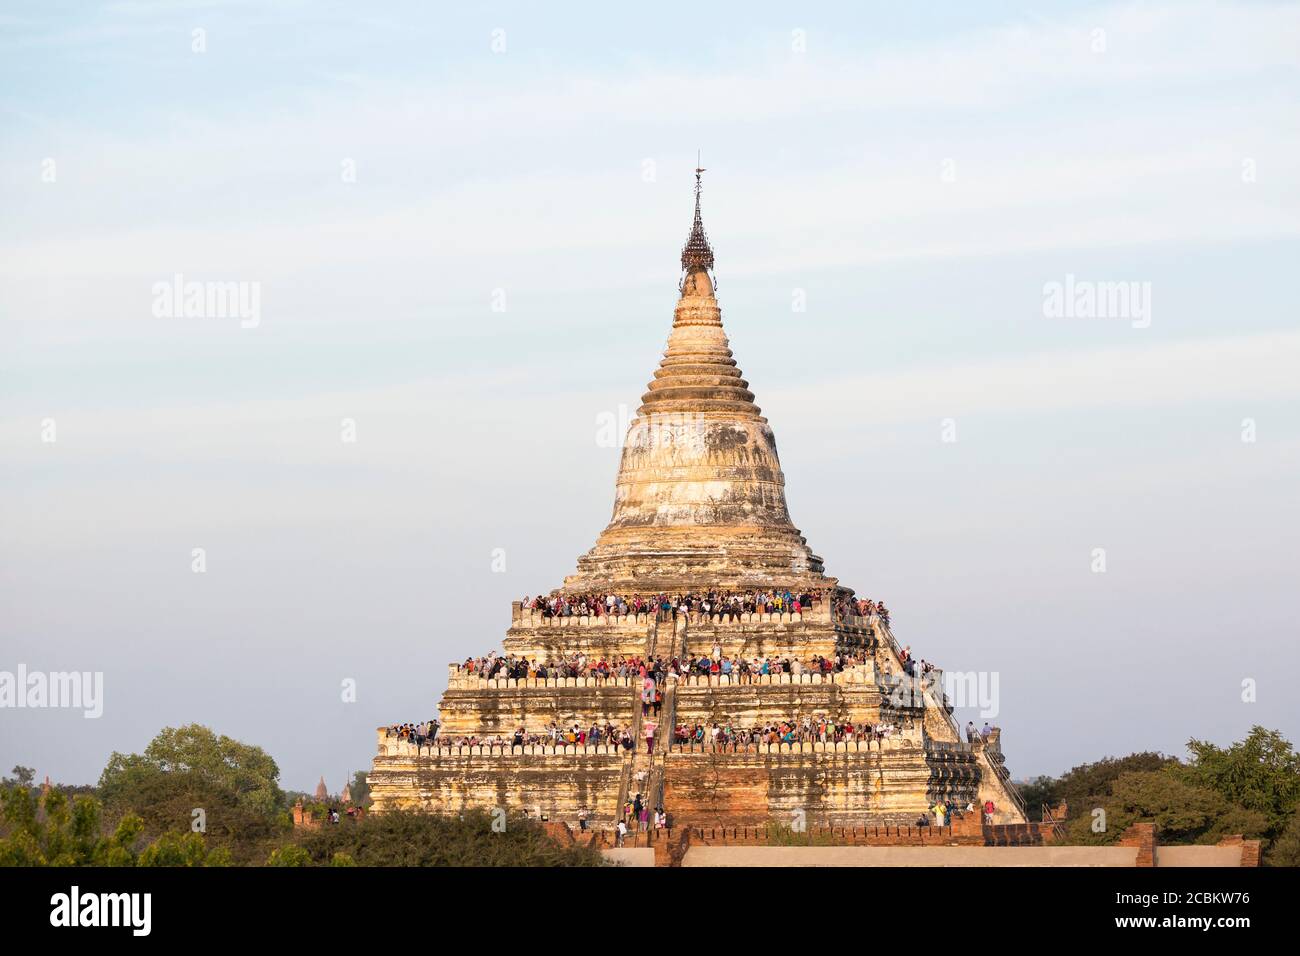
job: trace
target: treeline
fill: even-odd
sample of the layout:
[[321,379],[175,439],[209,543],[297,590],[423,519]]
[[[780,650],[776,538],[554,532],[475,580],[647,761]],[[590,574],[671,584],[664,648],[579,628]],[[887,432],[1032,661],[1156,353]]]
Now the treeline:
[[[598,851],[554,843],[537,822],[521,817],[494,818],[478,811],[451,818],[403,812],[295,830],[290,812],[300,798],[309,810],[326,808],[305,795],[281,790],[278,765],[266,752],[197,725],[164,729],[141,754],[112,754],[96,787],[36,787],[30,768],[14,767],[13,776],[0,779],[0,866],[223,866],[240,865],[583,866],[603,863]],[[363,773],[349,785],[354,804],[364,806],[367,792]]]
[[1269,865],[1300,866],[1300,756],[1280,733],[1256,725],[1245,739],[1223,748],[1203,740],[1189,740],[1187,760],[1149,751],[1077,766],[1060,777],[1037,777],[1020,786],[1032,819],[1038,819],[1041,808],[1067,803],[1066,841],[1075,844],[1105,845],[1114,843],[1131,823],[1154,822],[1159,826],[1161,844],[1211,844],[1230,834],[1265,840],[1264,860]]

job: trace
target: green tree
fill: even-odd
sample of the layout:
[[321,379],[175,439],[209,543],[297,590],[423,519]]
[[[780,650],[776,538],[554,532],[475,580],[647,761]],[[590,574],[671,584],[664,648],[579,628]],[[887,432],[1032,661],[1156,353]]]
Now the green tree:
[[143,867],[222,867],[231,865],[232,861],[229,851],[223,847],[209,849],[203,835],[193,832],[183,834],[173,831],[164,834],[139,855],[137,865]]
[[235,794],[240,804],[250,810],[270,817],[284,810],[284,795],[278,784],[279,770],[274,760],[261,748],[236,741],[196,723],[179,728],[164,728],[147,747],[143,755],[113,753],[100,779],[100,794],[107,804],[129,797],[146,782],[171,774],[188,775]]
[[1291,820],[1300,802],[1300,757],[1289,742],[1278,733],[1257,725],[1244,740],[1223,749],[1207,741],[1193,739],[1187,744],[1192,756],[1190,762],[1178,770],[1179,776],[1188,783],[1213,790],[1228,800],[1264,815],[1267,820],[1266,834],[1271,837],[1279,836]]
[[35,775],[34,769],[20,765],[17,765],[12,768],[12,777],[8,777],[0,778],[0,786],[19,786],[29,788],[33,786]]
[[1050,791],[1053,798],[1044,802],[1055,804],[1065,800],[1069,820],[1085,816],[1091,821],[1091,810],[1103,806],[1115,782],[1125,773],[1155,771],[1176,763],[1176,759],[1156,752],[1140,752],[1118,758],[1106,757],[1101,760],[1076,766],[1056,780]]
[[371,803],[367,771],[356,771],[349,787],[353,805],[368,808]]
[[312,859],[309,853],[301,847],[295,844],[287,844],[273,850],[268,859],[266,865],[272,867],[303,867],[312,865]]
[[113,754],[101,778],[101,789],[109,815],[137,814],[143,821],[146,838],[159,839],[170,831],[188,831],[198,811],[202,811],[208,846],[227,849],[235,863],[262,862],[272,847],[282,841],[292,826],[277,782],[278,770],[273,760],[260,749],[215,734],[206,728],[193,725],[179,730],[165,729],[141,755]]
[[111,813],[134,813],[144,820],[146,837],[153,839],[173,830],[190,830],[196,808],[202,812],[207,840],[213,847],[226,847],[238,863],[263,862],[271,847],[281,842],[291,826],[286,812],[269,815],[243,805],[235,793],[188,770],[148,776],[137,780],[130,791],[119,795],[109,809]]
[[1268,823],[1264,815],[1231,802],[1214,790],[1189,784],[1168,770],[1123,773],[1112,785],[1110,794],[1098,804],[1105,810],[1106,831],[1097,834],[1092,831],[1092,813],[1071,818],[1067,833],[1072,843],[1109,845],[1115,843],[1129,826],[1138,822],[1153,822],[1157,824],[1161,842],[1167,844],[1214,843],[1228,834],[1242,834],[1249,838],[1261,837]]
[[315,864],[322,865],[334,861],[336,854],[345,854],[360,866],[597,866],[605,862],[597,849],[577,845],[563,846],[551,839],[538,822],[513,815],[494,828],[494,817],[485,810],[468,810],[459,815],[441,815],[412,812],[392,812],[370,815],[356,822],[325,826],[302,835],[301,845]]
[[1059,802],[1058,792],[1059,782],[1056,778],[1044,775],[1032,778],[1018,785],[1019,790],[1028,812],[1029,820],[1034,821],[1040,820],[1043,805],[1054,806]]
[[135,849],[141,838],[144,822],[137,816],[129,814],[121,819],[111,833],[104,831],[99,801],[81,794],[73,800],[53,787],[38,801],[26,786],[9,786],[0,791],[7,834],[0,842],[0,866],[209,866],[230,864],[229,854],[223,850],[209,851],[202,836],[196,833],[166,835],[137,856]]
[[1274,866],[1300,867],[1300,811],[1292,816],[1287,826],[1265,854],[1264,860],[1267,865]]

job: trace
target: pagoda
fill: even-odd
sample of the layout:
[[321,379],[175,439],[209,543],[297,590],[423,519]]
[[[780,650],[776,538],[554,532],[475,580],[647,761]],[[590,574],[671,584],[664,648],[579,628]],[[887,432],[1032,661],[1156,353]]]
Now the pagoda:
[[[935,670],[925,680],[910,667],[885,618],[831,576],[790,519],[775,437],[731,351],[715,292],[714,253],[702,221],[700,174],[696,169],[694,221],[681,255],[679,294],[667,346],[624,441],[610,522],[561,586],[539,601],[514,602],[502,654],[512,666],[495,668],[491,677],[452,663],[434,740],[382,727],[369,784],[375,812],[405,807],[452,813],[467,807],[502,808],[549,820],[609,825],[635,795],[668,813],[674,825],[759,825],[774,821],[839,826],[912,823],[936,803],[994,805],[997,822],[1025,822],[1024,808],[1003,764],[999,731],[964,742]],[[780,673],[700,673],[684,661],[781,661]],[[605,738],[567,741],[546,728],[625,728],[634,746]],[[614,597],[614,614],[552,610],[550,600]],[[627,661],[659,662],[658,674],[593,675],[592,664]],[[786,725],[801,728],[796,739],[756,739],[742,731]],[[783,596],[778,607],[728,604],[741,595]],[[585,673],[569,677],[547,663],[574,661]],[[644,707],[648,686],[659,694],[657,711]],[[820,734],[824,722],[853,733]]]

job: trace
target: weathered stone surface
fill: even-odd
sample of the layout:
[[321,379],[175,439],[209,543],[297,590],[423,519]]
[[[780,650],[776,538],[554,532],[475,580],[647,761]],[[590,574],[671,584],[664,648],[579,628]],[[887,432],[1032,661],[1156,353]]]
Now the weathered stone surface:
[[771,586],[775,580],[792,589],[818,589],[835,584],[823,576],[823,565],[790,519],[775,437],[733,359],[708,271],[697,269],[686,274],[665,353],[627,435],[617,480],[612,519],[592,550],[580,559],[578,572],[564,581],[569,591],[604,590],[654,592]]
[[633,718],[633,693],[626,685],[584,686],[494,687],[505,682],[486,682],[482,690],[448,689],[441,702],[442,733],[448,737],[468,735],[509,737],[520,726],[536,732],[553,723],[566,729],[578,723],[586,730],[594,721],[603,727],[607,721],[618,727],[631,725]]
[[810,681],[796,683],[714,684],[706,678],[688,680],[679,684],[676,691],[676,720],[684,724],[725,725],[748,728],[788,719],[794,716],[823,716],[838,722],[850,721],[856,726],[880,722],[882,695],[876,683],[810,682],[815,675],[806,675]]
[[374,811],[419,808],[451,813],[468,807],[526,810],[535,817],[576,822],[580,807],[586,806],[596,819],[614,820],[625,758],[619,753],[587,753],[523,752],[443,752],[434,757],[427,749],[418,757],[412,749],[377,756],[370,780]]
[[929,754],[918,746],[910,748],[810,753],[669,753],[664,799],[681,821],[725,823],[729,825],[760,824],[769,821],[789,823],[852,826],[875,822],[911,823],[928,801],[946,798],[964,800],[972,794],[978,775],[972,756],[953,754],[951,760]]

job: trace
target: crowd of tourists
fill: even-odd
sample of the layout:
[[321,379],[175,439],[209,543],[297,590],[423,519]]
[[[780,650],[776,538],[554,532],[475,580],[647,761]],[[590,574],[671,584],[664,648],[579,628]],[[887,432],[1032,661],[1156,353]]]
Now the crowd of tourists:
[[596,721],[589,726],[575,723],[566,728],[553,721],[540,731],[531,732],[520,726],[508,738],[501,735],[484,739],[468,738],[447,744],[451,746],[457,744],[465,745],[486,744],[515,747],[530,745],[561,746],[573,745],[581,747],[603,745],[630,750],[635,746],[631,730],[626,724],[618,727],[607,721],[603,726]]
[[[648,799],[639,792],[625,801],[615,828],[615,846],[620,847],[625,845],[625,840],[631,828],[635,828],[642,832],[646,832],[652,827],[656,830],[662,830],[668,826],[668,815],[663,806],[657,806],[652,810]],[[578,811],[579,828],[583,831],[588,830],[589,812],[584,804]]]
[[871,599],[856,599],[852,600],[845,598],[836,605],[841,617],[849,613],[854,616],[868,618],[874,616],[878,616],[883,624],[888,627],[890,623],[890,613],[883,601],[875,601]]
[[815,655],[807,663],[798,659],[769,657],[745,659],[738,656],[728,657],[722,655],[716,645],[717,654],[687,660],[684,665],[679,665],[679,673],[689,676],[738,676],[741,682],[746,682],[757,676],[777,675],[830,674],[841,672],[847,667],[865,663],[868,658],[864,653],[837,653],[830,657]]
[[[541,611],[544,618],[583,616],[596,617],[624,617],[630,615],[654,614],[662,619],[676,620],[680,614],[694,620],[703,619],[710,622],[736,621],[743,615],[758,613],[774,614],[797,613],[821,605],[827,596],[824,590],[761,589],[752,591],[736,591],[714,587],[706,591],[680,594],[632,595],[589,593],[524,596],[521,603],[524,609]],[[878,617],[886,626],[890,626],[890,613],[884,601],[850,598],[846,592],[837,592],[834,609],[837,616]]]
[[982,821],[991,823],[995,819],[996,807],[992,800],[985,801],[982,806],[977,807],[973,801],[968,801],[963,805],[949,800],[937,802],[917,819],[916,826],[923,827],[934,825],[941,827],[951,824],[954,819],[960,819],[969,814],[982,813]]
[[[751,727],[738,727],[731,723],[679,724],[673,730],[673,744],[707,746],[718,748],[739,745],[811,742],[834,743],[858,741],[865,742],[886,740],[901,731],[896,723],[874,724],[832,720],[822,714],[769,722]],[[632,730],[627,724],[617,726],[611,722],[575,723],[566,727],[552,721],[543,728],[534,731],[519,725],[512,734],[440,736],[438,721],[394,725],[387,730],[388,737],[411,741],[419,748],[426,746],[446,748],[480,746],[511,747],[539,745],[550,746],[587,746],[604,745],[630,751],[637,745]],[[645,709],[641,735],[645,738],[648,750],[652,751],[661,699],[643,698]]]
[[898,650],[897,655],[904,672],[911,677],[924,677],[936,669],[936,665],[922,659],[918,660],[912,654],[910,645],[906,645]]
[[906,645],[898,650],[898,656],[904,672],[907,676],[914,678],[926,678],[933,672],[940,669],[935,664],[924,659],[917,659],[912,655],[910,645]]
[[898,725],[891,723],[872,724],[866,723],[855,725],[849,721],[838,721],[820,715],[777,721],[770,721],[760,726],[741,728],[715,722],[712,726],[679,724],[674,730],[674,743],[678,745],[700,746],[721,749],[751,745],[814,742],[827,743],[884,741],[900,732]]
[[499,656],[494,653],[478,658],[468,658],[460,667],[464,672],[484,678],[531,679],[592,677],[600,679],[643,676],[649,668],[641,657],[624,657],[608,660],[601,658],[597,660],[590,659],[581,651],[566,659],[552,659],[542,662],[512,655]]
[[602,725],[597,721],[588,726],[577,723],[564,727],[553,721],[540,729],[531,731],[520,725],[511,734],[446,736],[440,735],[438,721],[432,720],[427,722],[399,724],[387,728],[387,737],[412,741],[417,747],[434,746],[445,748],[480,746],[513,747],[537,745],[552,746],[574,745],[579,746],[608,745],[633,750],[635,743],[631,729],[626,725],[616,726],[609,721]]
[[524,609],[540,610],[545,618],[580,616],[619,616],[654,614],[675,619],[680,615],[699,616],[711,621],[737,620],[742,614],[763,613],[800,613],[806,609],[820,605],[824,596],[823,590],[792,591],[788,589],[771,589],[740,592],[716,588],[707,591],[670,595],[562,594],[525,596],[522,602]]
[[416,723],[411,722],[391,725],[386,730],[386,737],[413,742],[418,747],[422,747],[428,742],[431,746],[438,733],[439,721],[432,720]]
[[658,684],[669,676],[736,676],[743,683],[757,676],[786,674],[799,675],[812,673],[831,674],[870,660],[866,649],[839,652],[831,656],[815,655],[809,661],[771,656],[747,658],[724,655],[720,644],[714,644],[711,653],[692,658],[660,658],[650,661],[636,656],[594,660],[581,651],[568,658],[542,662],[512,655],[498,655],[494,652],[482,657],[469,658],[457,667],[465,673],[487,679],[608,678],[651,678]]

